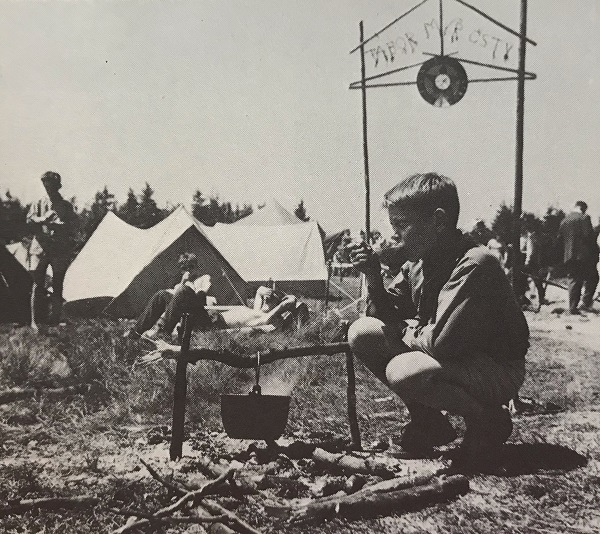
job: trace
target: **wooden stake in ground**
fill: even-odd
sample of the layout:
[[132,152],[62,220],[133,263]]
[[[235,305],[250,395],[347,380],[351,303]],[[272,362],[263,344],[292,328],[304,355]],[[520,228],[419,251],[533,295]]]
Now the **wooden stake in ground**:
[[189,350],[192,330],[192,322],[190,314],[184,314],[182,319],[181,332],[181,358],[177,360],[174,390],[173,403],[172,428],[172,437],[170,447],[170,459],[175,460],[181,458],[184,435],[185,416],[187,392],[187,354]]

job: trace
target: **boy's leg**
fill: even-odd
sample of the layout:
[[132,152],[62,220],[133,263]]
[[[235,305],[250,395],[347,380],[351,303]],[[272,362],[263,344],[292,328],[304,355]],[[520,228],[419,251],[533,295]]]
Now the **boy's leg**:
[[583,278],[582,276],[580,262],[576,260],[572,260],[567,266],[568,288],[569,311],[574,314],[578,313],[577,308],[580,299],[583,282]]
[[464,417],[467,429],[461,448],[457,467],[467,470],[475,471],[489,468],[499,460],[500,448],[512,433],[512,423],[509,412],[502,407],[512,398],[516,396],[524,378],[525,370],[524,360],[507,361],[501,362],[484,355],[461,360],[439,362],[428,355],[420,352],[412,352],[392,358],[385,372],[391,387],[402,397],[440,410],[444,409]]
[[188,312],[193,314],[194,325],[204,327],[210,325],[210,318],[205,308],[206,304],[206,293],[202,291],[197,293],[188,286],[184,286],[177,289],[168,303],[165,310],[165,314],[163,322],[160,326],[160,330],[167,335],[171,334],[184,313]]
[[166,290],[160,290],[155,293],[149,301],[144,310],[137,320],[133,329],[133,332],[139,336],[154,326],[165,310],[168,304],[174,296]]
[[33,283],[31,293],[31,299],[30,303],[31,309],[31,327],[37,331],[37,325],[40,318],[41,307],[44,300],[46,273],[50,263],[46,254],[42,254],[39,258],[39,261],[33,274]]
[[60,321],[62,313],[63,299],[63,289],[66,272],[70,262],[70,258],[67,256],[57,256],[50,259],[50,264],[52,267],[52,285],[53,291],[51,301],[51,313],[49,319],[49,324],[57,325]]
[[390,362],[396,359],[400,363],[405,354],[411,353],[411,349],[402,341],[402,332],[400,328],[386,325],[378,319],[371,317],[363,317],[354,322],[350,327],[348,333],[348,340],[353,353],[369,368],[377,378],[397,393],[401,397],[407,408],[411,417],[411,422],[403,428],[400,445],[406,450],[412,452],[422,452],[434,446],[442,445],[453,441],[456,437],[456,433],[446,417],[441,414],[439,410],[426,405],[420,401],[404,397],[399,391],[393,388],[388,379],[386,371]]
[[585,279],[583,287],[582,306],[584,309],[591,310],[593,306],[594,295],[599,281],[599,276],[595,263],[590,262],[586,267]]

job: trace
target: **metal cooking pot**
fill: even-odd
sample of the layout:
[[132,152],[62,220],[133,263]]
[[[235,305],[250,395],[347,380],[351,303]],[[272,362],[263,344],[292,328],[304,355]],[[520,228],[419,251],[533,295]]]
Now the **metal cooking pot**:
[[224,428],[229,437],[237,439],[247,439],[272,441],[280,437],[286,427],[291,396],[277,395],[262,395],[259,383],[260,373],[260,352],[257,356],[256,383],[249,394],[221,394],[221,417]]

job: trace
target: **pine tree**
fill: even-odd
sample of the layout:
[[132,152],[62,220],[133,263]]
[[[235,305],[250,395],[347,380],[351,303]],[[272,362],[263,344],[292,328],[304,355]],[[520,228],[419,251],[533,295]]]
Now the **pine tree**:
[[12,196],[7,189],[4,200],[0,194],[0,238],[10,242],[19,241],[31,231],[26,224],[26,218],[28,207],[23,205],[18,198]]
[[512,241],[513,215],[513,210],[503,202],[498,209],[491,226],[494,235],[498,236],[501,241],[506,244],[510,244]]
[[154,191],[147,181],[140,195],[137,213],[138,214],[136,227],[146,229],[152,227],[163,219],[164,219],[167,214],[167,210],[163,210],[159,209],[156,202],[153,197]]
[[194,217],[207,226],[212,226],[216,223],[216,219],[214,216],[211,205],[206,197],[202,193],[200,190],[196,190],[193,196],[192,203],[192,213]]
[[294,213],[298,218],[299,219],[304,222],[307,222],[311,219],[307,215],[303,200],[301,199],[297,207],[295,208]]
[[108,211],[115,211],[116,207],[116,203],[114,194],[110,193],[106,185],[103,190],[96,192],[94,199],[89,208],[84,208],[80,215],[79,234],[77,238],[79,246],[82,246],[89,238],[96,229]]
[[119,207],[118,212],[119,217],[123,219],[126,222],[136,227],[138,223],[139,212],[138,214],[139,206],[139,202],[135,193],[132,188],[129,188],[127,195],[127,198],[124,204]]

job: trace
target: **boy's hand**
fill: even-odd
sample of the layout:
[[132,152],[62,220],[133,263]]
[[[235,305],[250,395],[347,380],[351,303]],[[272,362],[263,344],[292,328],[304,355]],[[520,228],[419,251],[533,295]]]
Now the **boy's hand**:
[[369,245],[363,241],[362,242],[349,244],[346,248],[348,252],[350,261],[357,270],[367,275],[380,275],[380,270],[381,268],[379,260],[370,245]]

